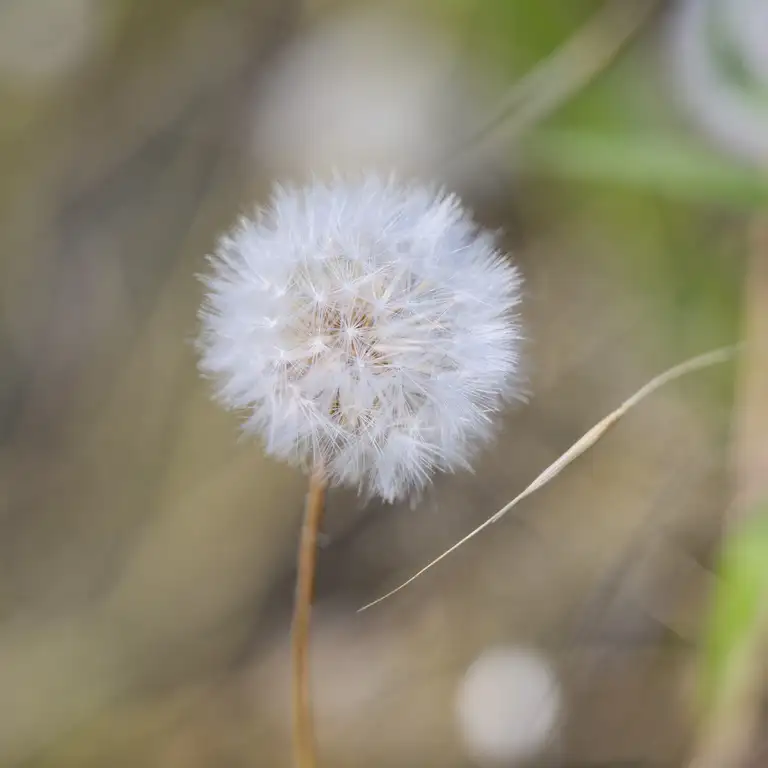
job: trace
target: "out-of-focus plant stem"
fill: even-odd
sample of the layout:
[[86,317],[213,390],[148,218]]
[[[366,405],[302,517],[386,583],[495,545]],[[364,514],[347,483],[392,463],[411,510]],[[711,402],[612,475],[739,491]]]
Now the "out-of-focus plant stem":
[[[734,501],[725,518],[726,535],[738,530],[753,510],[758,509],[768,496],[768,317],[768,215],[760,214],[752,220],[750,235],[750,251],[744,286],[744,327],[747,344],[741,362],[735,406],[732,454],[735,485]],[[738,659],[703,724],[690,768],[745,768],[756,763],[762,721],[762,703],[768,681],[768,607],[760,611],[741,647]]]
[[[659,0],[605,0],[602,7],[560,47],[516,82],[500,100],[491,113],[482,118],[475,129],[456,150],[456,156],[473,151],[488,142],[502,138],[507,141],[514,140],[549,117],[578,93],[611,64],[628,43],[640,32]],[[454,159],[452,154],[444,160]]]
[[741,360],[734,423],[733,455],[736,499],[727,521],[729,526],[737,524],[744,514],[768,497],[768,363],[768,212],[753,218],[750,236],[750,256],[744,285],[744,322],[748,348]]

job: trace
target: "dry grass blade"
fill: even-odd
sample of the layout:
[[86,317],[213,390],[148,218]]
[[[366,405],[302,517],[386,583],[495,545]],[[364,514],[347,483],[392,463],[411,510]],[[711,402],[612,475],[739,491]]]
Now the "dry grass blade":
[[671,368],[657,376],[642,387],[616,409],[589,430],[564,453],[541,473],[519,494],[493,515],[463,538],[394,589],[360,608],[358,612],[365,611],[399,592],[492,524],[498,521],[520,502],[551,481],[570,464],[590,448],[619,420],[630,410],[643,400],[668,383],[686,374],[726,362],[735,356],[742,345],[731,345],[689,359]]
[[638,0],[630,3],[625,0],[606,0],[604,5],[560,47],[512,86],[493,111],[484,118],[474,132],[457,151],[461,153],[472,150],[498,133],[507,138],[516,137],[548,117],[587,85],[610,64],[642,27],[658,4],[658,0]]

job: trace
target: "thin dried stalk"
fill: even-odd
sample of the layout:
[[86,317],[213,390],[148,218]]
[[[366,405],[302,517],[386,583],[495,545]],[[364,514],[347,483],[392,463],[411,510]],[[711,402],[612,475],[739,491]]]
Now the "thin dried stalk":
[[317,765],[315,737],[311,703],[309,649],[310,627],[316,567],[318,534],[324,510],[325,496],[325,482],[321,473],[317,470],[311,476],[300,540],[292,632],[294,759],[296,768],[313,768]]
[[358,612],[366,610],[399,592],[486,528],[499,520],[521,501],[534,493],[553,479],[569,465],[591,447],[617,422],[631,409],[666,384],[686,374],[729,361],[739,350],[741,345],[733,345],[709,352],[690,359],[660,374],[636,392],[616,409],[588,431],[520,493],[497,512],[467,535],[393,590],[360,608]]
[[550,116],[577,94],[610,65],[627,44],[637,35],[658,4],[658,0],[605,0],[602,7],[562,45],[514,84],[502,98],[491,113],[482,118],[473,132],[444,161],[451,161],[457,156],[476,149],[487,141],[497,138],[515,139]]

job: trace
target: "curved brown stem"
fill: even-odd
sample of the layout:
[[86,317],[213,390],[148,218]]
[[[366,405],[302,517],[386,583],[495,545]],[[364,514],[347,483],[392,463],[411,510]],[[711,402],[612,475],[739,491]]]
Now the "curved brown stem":
[[311,476],[303,522],[297,559],[298,565],[292,629],[293,709],[294,744],[294,761],[296,768],[315,768],[317,761],[310,691],[309,646],[310,625],[316,566],[318,533],[324,509],[325,483],[321,471],[315,471]]

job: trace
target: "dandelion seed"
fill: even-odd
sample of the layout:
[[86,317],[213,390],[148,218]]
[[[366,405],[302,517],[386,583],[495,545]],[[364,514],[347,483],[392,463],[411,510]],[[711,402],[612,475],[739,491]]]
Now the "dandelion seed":
[[467,467],[474,450],[493,436],[493,415],[518,393],[520,332],[515,310],[520,300],[520,275],[498,250],[493,235],[478,228],[455,196],[372,176],[355,183],[340,178],[295,189],[276,187],[270,206],[252,219],[242,218],[233,231],[221,239],[204,281],[209,291],[201,311],[200,370],[215,379],[220,402],[247,414],[244,430],[261,436],[268,454],[323,473],[324,479],[393,501],[425,486],[434,472]]

